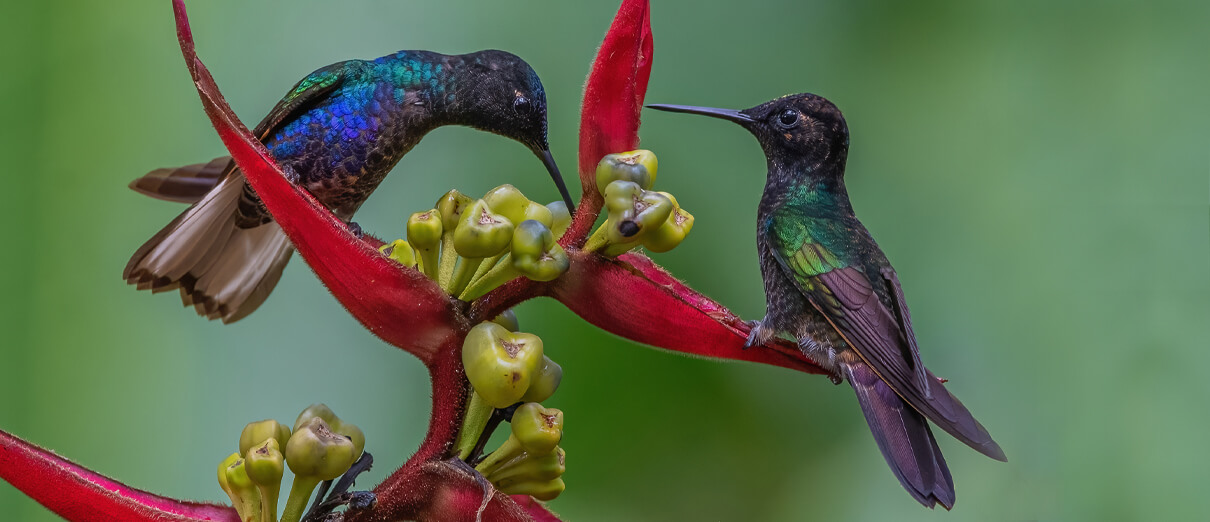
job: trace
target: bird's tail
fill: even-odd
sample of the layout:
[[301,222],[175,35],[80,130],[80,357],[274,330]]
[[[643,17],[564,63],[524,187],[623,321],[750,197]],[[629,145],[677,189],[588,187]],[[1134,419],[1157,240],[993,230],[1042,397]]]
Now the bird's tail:
[[898,396],[865,363],[852,363],[843,367],[849,382],[856,393],[860,405],[874,438],[885,459],[905,489],[920,503],[931,509],[938,503],[949,510],[956,500],[952,477],[926,419]]
[[156,198],[195,203],[139,248],[128,262],[124,272],[125,280],[141,289],[161,292],[179,288],[183,303],[194,306],[199,315],[229,323],[242,319],[263,303],[278,281],[293,251],[288,239],[275,222],[244,228],[238,224],[238,209],[245,185],[243,174],[226,168],[226,175],[215,177],[215,161],[210,164],[194,165],[174,170],[155,171],[130,184],[132,188]]

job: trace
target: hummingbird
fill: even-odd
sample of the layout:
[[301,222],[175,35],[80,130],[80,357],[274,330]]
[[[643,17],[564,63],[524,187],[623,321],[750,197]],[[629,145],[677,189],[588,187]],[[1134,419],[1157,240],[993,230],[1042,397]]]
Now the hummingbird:
[[[360,235],[360,228],[349,220],[395,165],[430,131],[443,125],[462,125],[503,136],[522,143],[542,161],[570,210],[575,208],[547,143],[547,100],[539,77],[523,59],[502,50],[485,50],[456,56],[420,50],[406,50],[372,60],[349,60],[322,67],[300,80],[253,130],[291,180],[305,188]],[[174,169],[157,169],[129,183],[133,190],[160,199],[192,204],[135,252],[123,272],[127,282],[157,292],[179,288],[184,306],[194,305],[199,315],[229,323],[245,317],[263,303],[276,284],[294,249],[229,156]]]
[[903,487],[924,506],[952,508],[955,498],[953,479],[926,419],[977,451],[997,460],[1006,461],[1004,452],[961,402],[922,364],[907,304],[897,274],[853,209],[843,180],[850,139],[847,125],[838,107],[823,97],[807,93],[790,95],[744,110],[672,105],[648,105],[653,109],[710,116],[738,123],[756,137],[767,159],[767,179],[757,211],[757,246],[768,311],[762,320],[752,322],[747,347],[763,344],[778,334],[793,336],[805,354],[831,373],[833,382],[849,381],[880,451]]

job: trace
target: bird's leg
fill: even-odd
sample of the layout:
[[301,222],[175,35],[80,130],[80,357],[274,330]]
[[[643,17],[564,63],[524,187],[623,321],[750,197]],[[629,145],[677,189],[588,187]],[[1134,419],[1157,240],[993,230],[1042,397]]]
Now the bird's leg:
[[750,347],[767,343],[776,333],[773,329],[765,325],[767,319],[748,321],[746,323],[750,328],[750,332],[744,346],[745,349]]
[[843,379],[836,368],[831,368],[835,366],[836,354],[835,350],[831,346],[826,347],[811,335],[800,335],[797,339],[797,344],[804,355],[820,364],[829,371],[828,376],[834,385],[838,385],[842,383]]

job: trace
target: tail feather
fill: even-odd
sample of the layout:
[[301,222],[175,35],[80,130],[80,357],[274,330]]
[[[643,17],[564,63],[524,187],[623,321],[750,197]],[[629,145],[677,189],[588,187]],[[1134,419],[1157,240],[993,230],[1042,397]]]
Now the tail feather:
[[219,157],[207,163],[195,164],[177,168],[167,168],[157,169],[129,183],[131,189],[154,198],[191,204],[199,201],[233,170],[234,166],[230,157]]
[[179,289],[183,304],[194,307],[201,316],[229,323],[243,318],[263,303],[278,281],[292,253],[291,244],[275,222],[244,229],[237,225],[238,207],[244,188],[244,177],[237,172],[225,178],[200,200],[145,243],[132,257],[124,272],[124,278],[141,290],[150,290],[154,293]]
[[938,503],[948,510],[954,506],[955,494],[952,477],[926,419],[897,395],[864,363],[844,365],[848,380],[856,393],[860,405],[875,440],[885,459],[898,479],[911,496],[926,507],[932,508]]

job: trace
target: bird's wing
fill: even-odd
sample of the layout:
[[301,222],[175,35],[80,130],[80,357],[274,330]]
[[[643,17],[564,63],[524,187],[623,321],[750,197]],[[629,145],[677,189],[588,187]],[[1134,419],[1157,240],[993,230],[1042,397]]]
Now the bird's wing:
[[[158,199],[192,204],[198,202],[218,184],[235,170],[236,166],[228,155],[203,164],[188,165],[183,167],[158,169],[132,181],[129,185],[133,190]],[[295,85],[256,127],[253,133],[262,142],[268,139],[285,124],[326,98],[344,82],[345,61],[325,67],[313,72]]]
[[344,83],[349,62],[338,62],[315,71],[300,80],[273,108],[254,130],[253,134],[262,141],[268,140],[282,126],[326,98]]
[[[921,364],[910,326],[910,317],[894,272],[887,268],[878,281],[870,281],[862,271],[831,251],[819,238],[814,237],[802,219],[786,219],[770,223],[768,229],[774,255],[787,275],[813,306],[822,313],[861,358],[869,364],[883,381],[915,409],[960,440],[989,457],[1004,460],[1004,454],[985,429],[953,395]],[[879,297],[875,284],[881,285],[891,297],[893,312]]]

